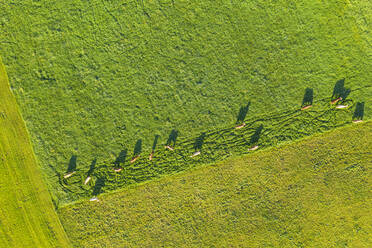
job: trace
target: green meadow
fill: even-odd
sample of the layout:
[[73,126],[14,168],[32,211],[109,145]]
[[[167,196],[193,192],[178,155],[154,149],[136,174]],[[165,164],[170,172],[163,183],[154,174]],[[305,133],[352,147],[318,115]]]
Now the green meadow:
[[217,163],[211,166],[203,167],[174,176],[160,179],[119,192],[99,195],[99,201],[91,202],[87,201],[59,208],[58,212],[66,231],[75,247],[371,247],[371,202],[372,121],[341,128],[297,142]]
[[372,133],[372,0],[206,0],[198,1],[176,0],[78,0],[68,1],[46,0],[3,0],[0,6],[0,248],[85,247],[370,247],[372,243],[371,191]]
[[[245,154],[252,143],[262,142],[260,148],[266,148],[341,126],[350,122],[358,104],[363,107],[365,121],[371,118],[371,27],[372,5],[370,1],[286,1],[239,1],[235,0],[177,1],[99,1],[8,0],[0,2],[0,52],[7,67],[12,90],[16,97],[30,133],[35,152],[56,205],[61,205],[101,192],[106,192],[223,159],[230,156]],[[178,138],[175,152],[188,155],[164,155],[165,151],[157,150],[153,162],[160,164],[157,168],[145,161],[151,151],[155,137],[159,136],[157,149],[163,148],[173,130],[177,131]],[[283,117],[286,113],[298,110],[308,92],[313,92],[308,100],[315,106],[307,112],[300,112],[282,126],[269,116]],[[203,133],[215,135],[203,145],[204,151],[192,163],[188,157],[195,149],[192,145]],[[350,106],[345,112],[336,114],[329,103],[334,93],[340,93]],[[244,121],[249,124],[246,128],[228,135],[222,131]],[[261,121],[263,128],[259,141],[251,140]],[[137,170],[129,161],[136,153],[141,154]],[[118,165],[124,169],[120,174],[112,175],[113,167]],[[235,134],[241,145],[231,144],[230,140]],[[87,185],[83,184],[90,172],[93,178]],[[65,180],[64,175],[75,171],[74,175]],[[184,164],[180,159],[187,158]]]
[[47,248],[54,247],[70,247],[69,242],[56,213],[49,193],[41,177],[40,169],[37,165],[28,134],[23,120],[21,116],[15,99],[10,90],[5,69],[0,58],[0,248],[43,247]]
[[[93,162],[90,167],[89,171],[76,169],[76,161],[70,160],[71,167],[70,172],[60,176],[60,181],[64,188],[69,190],[74,197],[89,198],[96,196],[102,193],[141,183],[161,177],[181,172],[189,169],[223,160],[229,157],[252,153],[275,146],[286,143],[351,123],[352,117],[356,118],[360,104],[356,104],[350,99],[343,102],[349,105],[349,109],[338,109],[327,100],[313,102],[314,106],[307,110],[295,109],[280,113],[274,112],[257,116],[253,119],[246,118],[244,127],[238,128],[232,124],[222,129],[209,132],[204,132],[195,137],[179,138],[175,130],[166,143],[172,149],[166,149],[155,140],[152,153],[148,153],[137,151],[122,150],[119,157],[115,161]],[[136,145],[135,150],[141,148]]]

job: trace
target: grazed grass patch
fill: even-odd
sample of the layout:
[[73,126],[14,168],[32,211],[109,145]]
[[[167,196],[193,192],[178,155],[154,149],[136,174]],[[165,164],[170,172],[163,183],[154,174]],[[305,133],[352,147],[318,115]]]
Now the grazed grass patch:
[[[150,153],[140,152],[138,147],[131,151],[123,150],[115,160],[96,163],[94,169],[84,170],[74,170],[74,174],[67,178],[61,173],[60,180],[65,189],[80,197],[88,197],[95,196],[100,193],[118,189],[130,185],[145,182],[159,177],[176,173],[205,164],[216,162],[234,156],[251,153],[257,149],[261,150],[335,128],[350,124],[352,120],[354,107],[351,98],[342,102],[348,105],[348,109],[337,110],[327,99],[314,102],[314,106],[310,109],[302,111],[298,108],[281,113],[274,113],[262,115],[256,119],[246,119],[244,127],[237,129],[232,125],[223,129],[210,132],[204,132],[196,137],[179,138],[176,129],[171,132],[166,143],[153,147],[151,161],[149,157]],[[90,183],[84,183],[87,177],[91,177]],[[167,149],[163,146],[170,147]]]

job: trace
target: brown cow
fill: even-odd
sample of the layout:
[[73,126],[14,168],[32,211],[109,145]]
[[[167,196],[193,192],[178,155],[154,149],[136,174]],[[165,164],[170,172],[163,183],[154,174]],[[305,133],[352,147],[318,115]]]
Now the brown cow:
[[172,151],[175,149],[173,148],[168,145],[166,145],[165,148]]
[[331,101],[331,104],[334,104],[343,99],[341,98],[343,97],[340,97]]
[[256,146],[250,148],[247,150],[252,151],[256,150],[260,147],[256,145]]
[[242,123],[241,125],[235,127],[235,129],[240,129],[246,126],[246,123]]
[[364,121],[360,119],[358,120],[353,120],[353,123],[359,123]]
[[194,153],[189,157],[194,157],[199,155],[202,153],[199,151],[197,151]]
[[313,105],[308,105],[303,107],[302,106],[301,110],[305,110],[311,108],[312,106]]
[[133,163],[141,156],[138,155],[134,157],[133,157],[131,161],[129,162]]

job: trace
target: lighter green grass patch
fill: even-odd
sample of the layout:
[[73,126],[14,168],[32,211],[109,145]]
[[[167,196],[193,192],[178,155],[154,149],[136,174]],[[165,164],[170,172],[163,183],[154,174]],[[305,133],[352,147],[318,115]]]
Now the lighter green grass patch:
[[113,194],[100,195],[98,202],[83,202],[58,209],[63,224],[72,241],[76,247],[369,247],[371,243],[371,197],[370,186],[372,153],[372,121],[339,129],[298,142],[234,159],[230,159],[223,162],[152,182]]
[[41,177],[34,155],[26,128],[23,120],[19,112],[15,99],[10,90],[5,69],[0,58],[0,247],[5,248],[36,247],[40,248],[59,247],[69,247],[69,242],[56,214],[48,191]]

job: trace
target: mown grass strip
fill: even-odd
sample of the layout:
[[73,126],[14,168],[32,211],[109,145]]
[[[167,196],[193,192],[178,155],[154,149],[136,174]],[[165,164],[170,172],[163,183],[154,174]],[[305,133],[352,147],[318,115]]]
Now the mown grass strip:
[[31,247],[69,247],[69,242],[56,214],[48,191],[43,181],[36,162],[27,131],[23,120],[18,109],[15,99],[10,90],[6,73],[5,68],[0,58],[0,247],[8,248]]
[[63,207],[59,209],[60,218],[74,245],[78,247],[263,247],[368,247],[371,242],[370,236],[372,219],[370,214],[371,198],[370,192],[372,133],[372,121],[352,125],[283,146],[229,160],[174,176],[165,178],[112,194],[101,195],[98,202],[84,202]]

